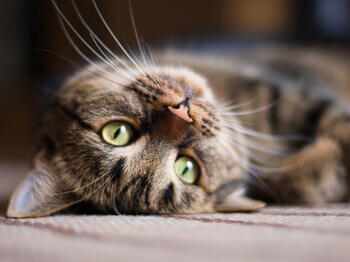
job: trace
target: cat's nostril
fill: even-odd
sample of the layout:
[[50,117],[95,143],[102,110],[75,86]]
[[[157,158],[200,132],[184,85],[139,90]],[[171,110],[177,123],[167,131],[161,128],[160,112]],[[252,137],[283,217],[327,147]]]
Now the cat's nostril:
[[189,108],[182,104],[178,107],[180,108],[176,108],[169,106],[168,105],[168,110],[173,114],[183,120],[189,123],[193,122],[193,120],[189,115]]
[[190,102],[189,104],[190,97],[188,96],[186,96],[186,99],[180,103],[181,106],[181,104],[188,108],[188,111],[190,111]]
[[193,122],[193,120],[189,115],[190,107],[189,102],[189,98],[187,95],[186,99],[181,102],[175,106],[168,106],[168,109],[171,113],[185,121],[189,123]]
[[191,97],[187,96],[186,97],[183,101],[179,103],[174,106],[170,106],[175,109],[181,108],[179,107],[182,105],[183,105],[188,108],[189,111],[190,109],[190,104],[189,102],[190,98]]

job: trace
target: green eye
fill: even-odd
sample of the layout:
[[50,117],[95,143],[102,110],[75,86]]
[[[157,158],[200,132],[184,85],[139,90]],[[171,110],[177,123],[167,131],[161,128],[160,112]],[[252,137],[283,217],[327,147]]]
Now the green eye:
[[123,122],[116,121],[108,124],[104,126],[102,130],[101,135],[104,141],[112,145],[117,146],[123,146],[127,144],[131,139],[133,134],[131,128],[127,123]]
[[176,174],[180,177],[180,179],[189,184],[191,184],[195,183],[199,175],[199,169],[198,165],[193,159],[186,156],[180,156],[175,162],[175,170]]

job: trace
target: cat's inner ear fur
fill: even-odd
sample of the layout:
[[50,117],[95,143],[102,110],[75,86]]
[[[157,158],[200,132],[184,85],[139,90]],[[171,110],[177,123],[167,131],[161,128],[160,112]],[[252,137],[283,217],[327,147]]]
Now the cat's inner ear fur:
[[7,212],[7,216],[15,218],[32,217],[38,217],[52,214],[66,208],[73,204],[72,199],[69,192],[59,191],[60,185],[49,163],[44,158],[44,153],[43,151],[38,154],[34,163],[34,166],[22,183],[20,184],[11,197],[10,203]]
[[241,180],[234,179],[225,183],[218,188],[214,194],[215,198],[214,210],[217,212],[246,212],[258,210],[265,207],[267,205],[264,202],[252,199],[246,196],[245,195],[245,186],[243,185]]
[[248,197],[242,194],[232,193],[224,198],[217,202],[214,207],[215,211],[220,212],[244,212],[255,211],[263,208],[267,205],[264,202],[248,198]]

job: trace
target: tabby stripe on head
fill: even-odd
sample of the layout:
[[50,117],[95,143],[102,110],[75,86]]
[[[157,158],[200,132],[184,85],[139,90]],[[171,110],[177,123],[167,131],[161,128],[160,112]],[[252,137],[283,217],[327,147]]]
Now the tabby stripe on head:
[[140,200],[143,194],[145,195],[145,204],[148,208],[150,204],[149,200],[150,188],[151,186],[149,182],[149,178],[150,176],[146,174],[147,175],[145,175],[141,177],[135,177],[124,186],[121,192],[121,196],[122,196],[127,193],[128,190],[135,184],[134,188],[133,197],[132,207],[133,209],[140,208]]
[[170,203],[173,207],[174,195],[174,187],[173,183],[170,183],[166,189],[164,190],[163,201],[164,199],[164,204],[167,205]]
[[331,105],[329,101],[325,100],[320,102],[307,113],[305,123],[307,123],[307,127],[306,125],[305,130],[306,135],[314,135],[319,125],[319,123],[321,119],[324,114],[328,109],[330,105]]
[[186,192],[184,192],[182,198],[182,202],[186,207],[186,208],[190,207],[191,203],[195,200],[190,193]]
[[140,84],[139,86],[143,87],[149,91],[159,95],[164,95],[164,94],[161,90],[154,88],[153,87],[146,84],[141,81],[143,80],[138,80],[139,85]]
[[138,181],[140,181],[135,187],[136,190],[134,190],[133,195],[134,200],[133,200],[132,204],[132,208],[135,209],[139,209],[141,206],[142,208],[141,203],[140,201],[142,196],[145,191],[146,187],[148,184],[148,177],[149,176],[145,175],[141,177],[140,176]]
[[209,107],[207,106],[202,103],[196,103],[196,105],[200,107],[209,117],[218,122],[219,122],[219,120],[216,116],[211,110],[212,109],[207,108]]
[[203,122],[211,127],[212,127],[214,123],[210,120],[205,118],[202,118],[202,120]]
[[[150,97],[151,99],[151,95],[148,94],[143,92],[138,89],[134,88],[132,88],[130,89],[134,92],[139,96],[145,98],[148,103],[150,103],[151,102]],[[157,99],[155,100],[153,97],[155,96],[152,96],[153,101],[156,101]]]
[[148,183],[147,175],[143,176],[140,179],[139,188],[137,194],[137,199],[140,199]]
[[159,85],[162,83],[160,82],[156,79],[152,78],[149,74],[146,74],[147,79],[153,82],[154,84]]
[[191,144],[195,139],[195,134],[192,130],[188,130],[190,131],[186,132],[182,138],[182,142],[178,145],[178,148],[183,149],[181,148],[185,148]]
[[149,199],[149,197],[151,186],[151,185],[149,182],[148,184],[145,191],[145,204],[148,209],[150,205]]
[[125,158],[121,158],[123,159],[119,159],[116,163],[112,168],[110,174],[111,181],[113,182],[120,177],[122,171],[124,166],[125,160]]
[[58,103],[55,103],[56,108],[57,107],[66,115],[77,122],[81,127],[85,129],[92,130],[92,127],[88,124],[83,121],[75,112],[73,112],[64,106]]
[[149,198],[150,193],[152,184],[152,180],[154,176],[154,173],[148,173],[145,175],[145,179],[147,176],[147,182],[145,186],[144,193],[145,197],[144,198],[146,207],[149,208],[150,205]]
[[271,99],[270,103],[275,103],[270,109],[269,114],[271,130],[272,133],[276,133],[278,132],[277,128],[278,124],[278,117],[279,107],[280,103],[276,103],[281,97],[281,91],[278,87],[272,86],[271,91]]
[[125,185],[121,191],[121,196],[125,194],[133,184],[134,184],[141,178],[138,176],[136,177],[135,177]]
[[342,115],[338,117],[337,117],[327,125],[335,127],[336,125],[341,124],[345,122],[350,122],[350,116],[346,115]]

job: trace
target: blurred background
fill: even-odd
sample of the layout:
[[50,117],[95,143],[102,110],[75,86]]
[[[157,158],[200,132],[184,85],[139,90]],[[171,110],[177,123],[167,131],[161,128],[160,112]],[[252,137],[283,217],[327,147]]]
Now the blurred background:
[[[346,0],[178,0],[131,0],[132,6],[139,34],[145,42],[153,48],[169,46],[198,50],[226,50],[231,48],[244,47],[262,43],[277,42],[305,45],[347,46],[350,40],[350,1]],[[34,1],[30,0],[0,0],[0,55],[0,117],[1,121],[0,136],[0,164],[12,163],[11,166],[21,163],[26,166],[35,149],[37,131],[40,126],[40,118],[52,92],[66,76],[75,70],[75,66],[65,60],[69,59],[82,65],[82,60],[70,45],[62,32],[54,7],[49,0]],[[98,0],[97,2],[105,18],[122,43],[134,48],[136,43],[130,17],[128,0]],[[79,9],[93,30],[111,47],[116,47],[113,43],[91,2],[87,0],[76,0]],[[85,39],[91,38],[80,22],[69,0],[56,0],[65,15]],[[84,46],[78,45],[85,50]]]

